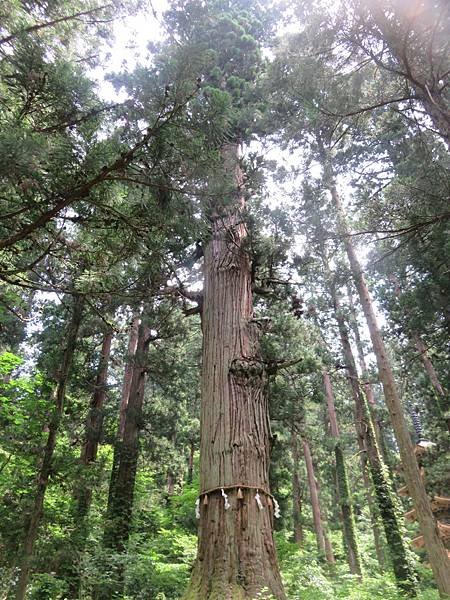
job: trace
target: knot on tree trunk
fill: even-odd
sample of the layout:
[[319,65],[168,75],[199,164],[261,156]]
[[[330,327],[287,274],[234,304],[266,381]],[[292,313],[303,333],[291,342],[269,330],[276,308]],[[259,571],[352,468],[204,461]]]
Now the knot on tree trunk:
[[252,357],[253,358],[244,358],[234,359],[231,364],[229,370],[230,373],[234,378],[238,385],[254,385],[257,379],[259,381],[265,376],[265,368],[264,363],[256,358]]

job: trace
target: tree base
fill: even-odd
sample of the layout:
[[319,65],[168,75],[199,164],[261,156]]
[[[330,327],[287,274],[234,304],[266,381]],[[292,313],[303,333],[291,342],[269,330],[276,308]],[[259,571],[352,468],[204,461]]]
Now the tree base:
[[188,588],[182,598],[188,600],[286,600],[279,572],[272,532],[272,507],[268,502],[268,497],[260,493],[262,508],[258,507],[254,490],[246,489],[243,493],[243,498],[237,498],[237,490],[227,493],[231,508],[225,511],[223,499],[219,491],[211,494],[207,505],[201,505],[201,523],[198,553]]

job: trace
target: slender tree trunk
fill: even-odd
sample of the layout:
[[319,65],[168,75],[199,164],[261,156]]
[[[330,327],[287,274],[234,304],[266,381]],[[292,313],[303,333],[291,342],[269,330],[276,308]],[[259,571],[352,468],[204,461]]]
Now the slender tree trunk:
[[[380,568],[384,568],[385,562],[381,537],[381,532],[379,526],[379,511],[374,502],[372,491],[372,482],[369,476],[367,464],[367,450],[366,431],[363,425],[363,408],[360,396],[360,389],[358,383],[356,367],[348,336],[347,329],[343,320],[343,315],[339,315],[338,322],[343,350],[348,374],[355,406],[355,428],[357,435],[358,446],[360,455],[360,462],[365,494],[371,520],[375,551]],[[335,314],[339,311],[335,301]]]
[[117,474],[120,456],[120,452],[124,433],[126,414],[132,381],[133,371],[135,364],[135,357],[137,348],[139,327],[140,323],[140,311],[134,311],[131,324],[123,379],[119,412],[119,421],[117,435],[114,445],[113,458],[108,495],[108,507],[111,503],[111,493],[115,488],[115,481]]
[[444,402],[444,406],[439,405],[439,412],[445,414],[445,421],[448,429],[450,432],[450,408],[448,404],[449,401],[442,385],[439,380],[438,376],[431,360],[429,357],[426,346],[420,337],[417,332],[413,332],[412,337],[430,381],[436,393],[438,400]]
[[129,338],[123,381],[120,406],[119,427],[118,438],[122,439],[124,434],[126,411],[128,404],[133,372],[133,363],[138,341],[138,335],[140,320],[140,315],[138,311],[133,314],[130,331]]
[[[103,421],[103,409],[106,396],[109,361],[113,336],[113,330],[108,330],[104,335],[102,345],[100,360],[93,394],[86,424],[86,435],[80,458],[83,466],[88,467],[92,465],[96,460],[102,431]],[[80,487],[75,493],[78,500],[77,514],[79,518],[83,519],[89,512],[92,493],[92,483],[83,480]]]
[[[184,600],[246,599],[263,598],[270,594],[280,600],[285,598],[278,567],[272,531],[272,500],[269,494],[269,449],[270,435],[267,400],[267,372],[259,354],[259,339],[262,323],[253,318],[251,283],[251,266],[246,247],[247,233],[243,192],[243,177],[238,160],[238,144],[230,144],[223,147],[224,185],[232,201],[216,208],[210,216],[212,235],[204,254],[204,295],[202,316],[203,342],[200,461],[200,479],[201,493],[198,555]],[[227,487],[229,509],[221,491]]]
[[350,307],[350,325],[354,335],[358,354],[358,358],[363,378],[363,387],[371,422],[372,422],[374,433],[379,455],[382,462],[388,470],[388,479],[387,481],[390,487],[393,480],[393,467],[391,463],[390,455],[387,448],[385,437],[381,420],[377,418],[376,402],[374,396],[372,386],[369,380],[369,375],[366,363],[362,341],[360,335],[356,316],[356,312],[350,287],[347,287]]
[[[416,596],[416,577],[412,564],[411,553],[407,547],[404,527],[402,523],[400,510],[394,499],[387,473],[378,448],[368,403],[362,394],[359,384],[357,369],[350,342],[347,325],[342,310],[340,297],[325,260],[325,267],[328,271],[330,280],[330,291],[332,296],[335,316],[338,326],[343,353],[345,358],[346,368],[355,406],[356,426],[360,448],[366,451],[374,484],[379,512],[381,516],[388,545],[389,554],[392,562],[394,572],[399,588],[410,596]],[[377,520],[376,516],[372,516],[372,523],[376,525]],[[363,466],[363,476],[367,476],[364,463]],[[379,538],[376,542],[379,548]],[[369,497],[369,507],[371,501]]]
[[71,563],[66,568],[69,580],[68,598],[78,598],[80,587],[80,575],[78,565],[78,559],[84,550],[88,533],[86,518],[89,512],[91,503],[93,482],[88,470],[96,460],[103,424],[103,408],[106,395],[109,360],[113,335],[113,330],[108,330],[103,337],[100,359],[92,398],[86,424],[86,431],[84,443],[81,452],[80,461],[83,467],[82,477],[74,493],[76,505],[75,512],[75,530],[71,537],[72,542]]
[[169,472],[168,471],[166,483],[167,495],[168,497],[173,496],[175,489],[175,485],[173,473]]
[[386,563],[383,549],[382,534],[379,524],[379,510],[375,503],[372,488],[373,484],[370,477],[368,466],[367,456],[363,456],[361,461],[362,467],[363,483],[371,521],[372,531],[374,539],[374,545],[377,559],[379,566],[382,571],[385,569]]
[[[321,517],[324,537],[325,549],[325,557],[327,561],[332,567],[336,562],[329,534],[328,519],[327,514],[325,509],[321,509]],[[317,477],[315,480],[318,498],[320,503],[321,492],[321,488],[320,481]]]
[[[369,475],[367,464],[367,451],[366,432],[363,423],[363,409],[360,396],[360,391],[357,385],[357,375],[356,370],[353,370],[354,362],[349,361],[348,353],[344,352],[348,374],[350,379],[355,408],[354,412],[355,426],[360,457],[360,462],[364,491],[366,498],[370,516],[377,560],[381,569],[385,567],[385,562],[381,537],[381,532],[379,526],[379,511],[377,506],[375,505],[372,490],[373,485]],[[347,336],[346,341],[351,351],[351,349]],[[344,347],[344,342],[341,335],[341,342]]]
[[[349,303],[350,313],[349,323],[354,336],[357,352],[358,360],[362,376],[362,384],[370,412],[377,441],[380,451],[383,451],[384,445],[382,435],[382,427],[380,421],[377,416],[377,406],[372,387],[365,357],[363,345],[359,330],[355,306],[354,306],[352,290],[347,284],[347,294]],[[386,465],[389,464],[388,457],[383,454],[383,458]]]
[[352,502],[344,456],[341,444],[334,400],[334,396],[328,371],[324,368],[322,372],[329,420],[331,429],[331,435],[335,440],[335,455],[337,480],[339,500],[343,519],[343,529],[347,547],[349,567],[351,573],[361,576],[362,572],[361,562],[356,535],[356,530]]
[[316,540],[319,552],[322,556],[326,558],[327,562],[334,563],[334,557],[332,551],[330,557],[330,548],[327,548],[323,523],[317,484],[311,452],[308,440],[302,434],[302,444],[307,474],[313,518],[314,528],[316,536]]
[[190,441],[189,451],[188,464],[187,483],[188,485],[192,484],[193,478],[194,461],[195,447],[194,440]]
[[[137,464],[139,452],[139,433],[142,426],[142,411],[145,387],[146,367],[150,337],[148,327],[142,323],[139,328],[138,338],[128,402],[126,411],[124,431],[115,477],[111,479],[103,542],[104,547],[120,554],[125,552],[130,534],[132,515]],[[124,570],[121,562],[117,561],[113,568],[108,582],[97,589],[96,596],[99,600],[111,600],[111,598],[121,598],[123,594],[124,576]]]
[[294,428],[291,432],[291,451],[293,463],[292,481],[293,495],[293,505],[292,509],[294,541],[301,545],[304,540],[302,521],[302,493],[298,468],[300,455],[298,443],[298,435]]
[[[385,562],[379,522],[379,516],[380,512],[374,500],[372,490],[373,486],[368,469],[366,430],[363,424],[363,408],[360,396],[360,390],[356,396],[355,386],[351,385],[353,399],[354,399],[355,408],[354,412],[355,418],[355,427],[360,457],[360,462],[364,491],[366,498],[370,516],[374,541],[374,545],[378,562],[381,569],[385,567]],[[356,376],[353,372],[351,376],[347,357],[346,362],[349,373],[349,377]]]
[[439,536],[437,527],[424,486],[422,482],[414,452],[414,448],[405,419],[399,394],[396,385],[392,369],[376,318],[370,294],[346,224],[345,216],[337,190],[333,180],[329,164],[325,164],[326,177],[339,220],[340,227],[351,268],[369,330],[378,366],[379,376],[383,386],[385,399],[398,445],[403,466],[408,489],[412,497],[429,559],[439,591],[442,597],[450,596],[450,562],[443,544]]
[[54,393],[54,403],[53,414],[48,429],[48,435],[38,476],[36,492],[27,528],[17,580],[12,595],[17,600],[24,600],[26,592],[34,549],[40,523],[42,518],[44,501],[51,471],[58,432],[63,413],[66,387],[74,355],[77,338],[82,316],[84,300],[83,296],[74,295],[72,314],[65,335],[65,344],[61,359],[61,366],[55,378],[56,382]]
[[323,526],[324,532],[325,554],[326,559],[327,561],[330,565],[334,565],[336,561],[335,559],[333,550],[331,542],[329,535],[327,523],[328,522],[324,521],[324,528]]
[[426,346],[425,345],[418,334],[414,332],[413,336],[412,336],[415,344],[430,380],[431,383],[437,394],[442,397],[445,397],[445,393],[443,388],[439,380],[431,360],[428,355]]

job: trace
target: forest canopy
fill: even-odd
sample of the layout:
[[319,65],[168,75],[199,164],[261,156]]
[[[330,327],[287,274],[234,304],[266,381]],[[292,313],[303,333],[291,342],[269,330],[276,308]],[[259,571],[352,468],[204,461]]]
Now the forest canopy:
[[0,597],[6,600],[219,600],[450,599],[450,277],[450,159],[450,4],[445,0],[118,0],[3,0],[0,7]]

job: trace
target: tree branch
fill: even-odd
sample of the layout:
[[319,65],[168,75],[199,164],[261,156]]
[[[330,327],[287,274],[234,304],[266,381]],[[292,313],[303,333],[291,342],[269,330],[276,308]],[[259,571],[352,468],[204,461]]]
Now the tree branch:
[[345,113],[334,113],[322,108],[321,111],[328,116],[339,117],[343,118],[344,117],[354,116],[360,114],[380,108],[391,104],[409,100],[415,100],[418,98],[414,95],[409,94],[402,97],[379,102],[378,103],[349,112]]
[[[31,233],[44,225],[54,217],[62,210],[77,201],[88,197],[92,189],[99,184],[107,180],[109,175],[115,171],[119,171],[127,167],[134,158],[138,151],[144,147],[155,134],[159,130],[167,124],[193,97],[197,90],[188,97],[184,103],[179,105],[173,109],[166,115],[160,114],[157,118],[154,126],[148,128],[147,132],[140,141],[126,152],[122,153],[118,159],[108,166],[103,168],[96,176],[91,179],[61,198],[52,208],[44,212],[34,221],[25,226],[15,234],[0,241],[0,249],[11,246],[25,238]],[[160,121],[165,115],[167,117],[161,124]]]
[[65,22],[76,19],[80,17],[92,14],[98,12],[102,11],[108,8],[112,8],[114,6],[110,4],[102,6],[87,11],[83,11],[70,15],[42,23],[38,23],[20,30],[0,39],[0,45],[7,43],[18,37],[23,34],[28,34],[40,30],[44,28],[53,27],[60,23]]

